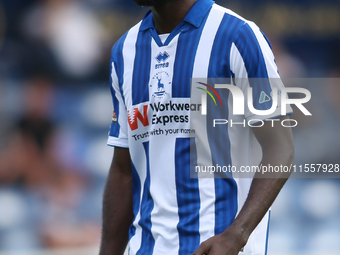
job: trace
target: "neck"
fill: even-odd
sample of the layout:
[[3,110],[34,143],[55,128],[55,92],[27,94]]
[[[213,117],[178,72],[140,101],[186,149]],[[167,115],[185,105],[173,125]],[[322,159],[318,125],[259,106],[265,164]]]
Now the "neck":
[[188,12],[197,0],[175,0],[164,3],[164,5],[158,5],[152,7],[153,16],[156,30],[157,30],[158,34],[170,33],[184,18]]

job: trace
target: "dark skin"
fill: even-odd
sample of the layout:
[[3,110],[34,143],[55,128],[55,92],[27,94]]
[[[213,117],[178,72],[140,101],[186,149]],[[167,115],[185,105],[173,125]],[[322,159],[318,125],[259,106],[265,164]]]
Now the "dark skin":
[[160,34],[164,34],[169,33],[183,20],[185,16],[197,0],[135,0],[136,3],[143,6],[151,6],[155,24],[155,27],[159,35]]
[[[128,242],[128,230],[133,221],[132,204],[132,174],[129,150],[121,148],[115,148],[114,156],[107,181],[104,193],[103,206],[103,225],[101,246],[99,255],[122,255]],[[254,178],[246,202],[235,220],[222,234],[213,237],[203,242],[192,255],[201,255],[205,254],[214,255],[237,255],[247,242],[248,238],[270,207],[289,176],[285,174],[278,173],[274,178]],[[262,148],[263,156],[261,164],[274,166],[279,165],[288,166],[294,162],[294,149],[292,132],[290,128],[285,128],[280,125],[271,126],[271,122],[266,122],[264,126],[260,128],[251,128]],[[187,13],[197,0],[134,0],[137,4],[152,7],[153,15],[156,29],[159,34],[170,33],[184,18]],[[287,117],[280,117],[283,119]]]
[[103,222],[100,255],[104,255],[123,254],[128,241],[128,230],[133,220],[132,199],[132,175],[130,155],[128,149],[126,149],[115,147],[114,154],[104,192],[103,205]]

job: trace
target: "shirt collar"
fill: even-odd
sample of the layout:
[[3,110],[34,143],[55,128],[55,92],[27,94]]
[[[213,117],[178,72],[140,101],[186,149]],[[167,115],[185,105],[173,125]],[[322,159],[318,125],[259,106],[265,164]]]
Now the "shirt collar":
[[[207,13],[210,9],[214,2],[213,0],[198,0],[189,11],[185,17],[183,21],[189,23],[197,28],[201,25]],[[142,22],[139,30],[142,31],[152,28],[154,28],[154,23],[153,16],[151,10],[149,10],[145,15]]]

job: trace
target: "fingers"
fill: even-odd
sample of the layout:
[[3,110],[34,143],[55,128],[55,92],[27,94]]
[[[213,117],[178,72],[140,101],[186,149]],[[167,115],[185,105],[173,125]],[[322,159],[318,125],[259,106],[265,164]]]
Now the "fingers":
[[241,249],[241,252],[243,249],[238,240],[233,238],[232,237],[231,239],[229,234],[229,238],[225,238],[225,236],[219,235],[212,237],[205,241],[200,244],[197,250],[192,253],[192,255],[238,255]]
[[209,253],[210,247],[210,246],[207,241],[203,242],[202,242],[196,251],[191,254],[194,255],[202,255],[206,254],[207,255]]

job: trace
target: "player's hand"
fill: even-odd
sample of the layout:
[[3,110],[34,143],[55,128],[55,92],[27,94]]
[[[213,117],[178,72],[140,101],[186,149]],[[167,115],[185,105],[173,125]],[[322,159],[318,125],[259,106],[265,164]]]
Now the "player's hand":
[[207,240],[201,243],[199,247],[196,251],[191,254],[194,255],[204,255],[202,254],[209,255],[237,255],[245,245],[247,241],[247,237],[244,236],[239,230],[235,229],[231,226],[221,234],[210,238]]

